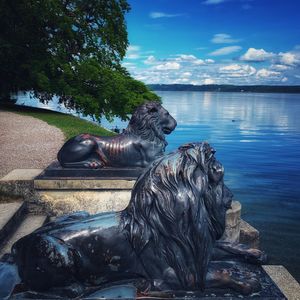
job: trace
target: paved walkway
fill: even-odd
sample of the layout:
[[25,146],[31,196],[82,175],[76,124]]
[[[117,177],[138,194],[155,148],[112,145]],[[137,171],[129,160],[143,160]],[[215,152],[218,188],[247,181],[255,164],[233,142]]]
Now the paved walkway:
[[14,169],[29,168],[44,168],[50,164],[56,157],[56,155],[64,141],[64,137],[62,131],[55,127],[49,125],[45,122],[29,116],[25,116],[5,111],[0,110],[0,178]]

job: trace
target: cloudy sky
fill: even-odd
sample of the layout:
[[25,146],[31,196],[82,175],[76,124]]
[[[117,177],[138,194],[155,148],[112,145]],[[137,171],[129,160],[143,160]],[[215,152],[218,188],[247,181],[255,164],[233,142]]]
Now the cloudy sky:
[[150,0],[128,0],[132,8],[127,17],[128,32],[130,44],[123,64],[135,78],[147,83],[218,84],[257,84],[300,85],[300,0]]

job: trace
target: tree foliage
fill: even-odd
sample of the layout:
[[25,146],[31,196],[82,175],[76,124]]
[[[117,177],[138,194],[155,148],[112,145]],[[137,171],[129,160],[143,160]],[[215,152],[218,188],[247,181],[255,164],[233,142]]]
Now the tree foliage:
[[148,90],[144,84],[133,79],[125,69],[121,66],[121,62],[125,55],[128,42],[125,15],[130,9],[127,0],[0,0],[0,95],[5,96],[14,92],[31,90],[43,102],[51,101],[54,95],[58,96],[60,102],[87,115],[93,115],[98,119],[103,115],[109,118],[115,115],[124,119],[133,108],[146,100],[158,100],[158,96]]

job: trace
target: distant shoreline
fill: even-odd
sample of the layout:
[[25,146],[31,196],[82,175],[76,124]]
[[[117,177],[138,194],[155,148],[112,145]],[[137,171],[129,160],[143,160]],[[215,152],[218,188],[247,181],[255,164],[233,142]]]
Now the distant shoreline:
[[202,85],[180,84],[149,84],[148,86],[151,90],[158,91],[201,91],[206,92],[204,91],[211,92],[230,92],[265,93],[300,93],[300,85],[294,86],[280,86],[258,85],[247,85],[243,86],[237,85]]

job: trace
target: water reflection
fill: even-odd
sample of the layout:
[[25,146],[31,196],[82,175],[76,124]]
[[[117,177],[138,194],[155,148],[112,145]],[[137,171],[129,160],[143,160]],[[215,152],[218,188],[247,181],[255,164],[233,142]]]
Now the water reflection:
[[262,245],[270,255],[271,263],[284,264],[300,280],[300,259],[297,253],[300,246],[300,181],[299,171],[300,167],[300,95],[276,94],[211,93],[159,92],[165,106],[178,121],[178,126],[174,133],[168,138],[169,143],[168,150],[172,150],[181,144],[188,141],[207,140],[217,149],[217,156],[225,166],[226,172],[225,179],[239,201],[243,203],[243,218],[251,223],[262,232]]

